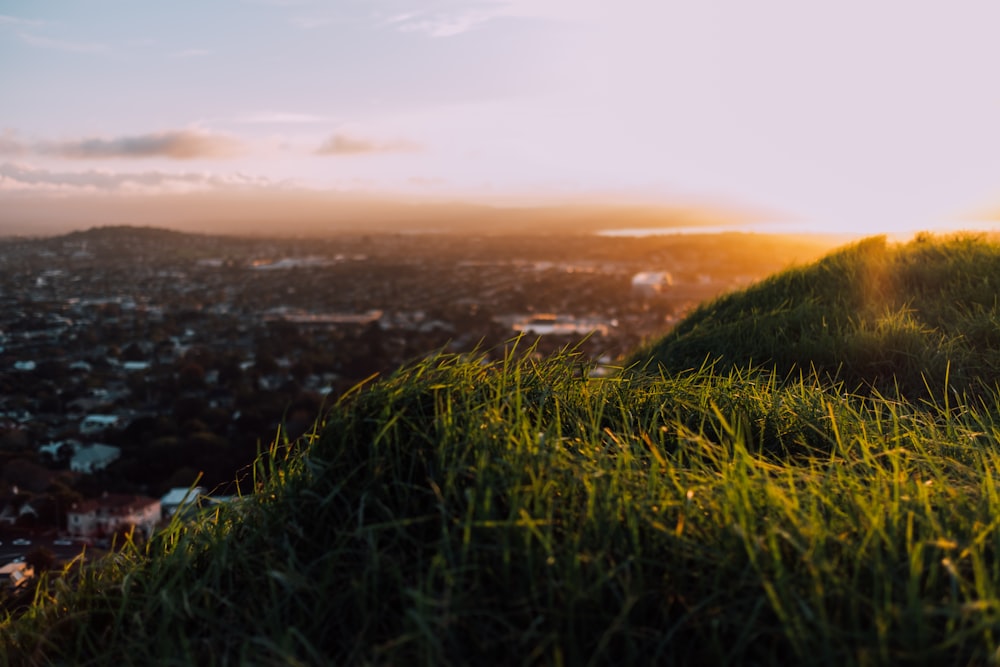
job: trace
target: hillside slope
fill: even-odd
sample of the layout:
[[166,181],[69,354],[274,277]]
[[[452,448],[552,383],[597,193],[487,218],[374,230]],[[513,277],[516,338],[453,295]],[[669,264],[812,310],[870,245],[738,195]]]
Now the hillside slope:
[[971,401],[946,409],[858,397],[803,382],[779,383],[759,372],[595,379],[582,375],[574,357],[492,363],[444,356],[407,369],[334,407],[320,436],[273,448],[262,460],[251,495],[189,523],[177,523],[145,547],[129,547],[91,570],[72,568],[42,588],[25,614],[0,621],[0,663],[12,665],[637,664],[986,664],[1000,647],[994,631],[1000,599],[999,417]]
[[914,397],[943,390],[947,378],[950,387],[958,389],[994,384],[1000,377],[1000,244],[983,237],[965,235],[939,239],[924,235],[904,245],[888,244],[883,236],[870,238],[831,254],[813,264],[784,271],[743,291],[730,294],[698,307],[669,334],[634,355],[631,362],[676,372],[716,361],[720,369],[757,365],[778,370],[779,374],[815,369],[821,377],[840,378],[850,389],[865,387]]
[[[731,366],[596,379],[572,352],[541,360],[523,349],[499,361],[448,355],[425,360],[343,398],[315,431],[292,443],[280,441],[263,455],[242,499],[169,528],[145,546],[131,545],[92,568],[71,567],[39,588],[33,604],[0,622],[0,665],[126,665],[773,664],[864,665],[989,664],[997,657],[1000,596],[1000,391],[983,383],[976,392],[906,401],[823,381]],[[780,296],[805,293],[861,311],[865,298],[889,299],[888,281],[857,295],[842,268],[908,266],[893,253],[923,257],[914,274],[933,272],[935,257],[952,258],[937,271],[971,256],[990,263],[996,248],[973,239],[891,248],[875,239],[847,249],[815,265],[783,274],[744,294],[760,300],[756,311],[733,295],[702,312],[766,312],[775,336],[794,327],[796,307]],[[994,278],[978,270],[973,275],[955,271],[903,301],[922,305],[921,317],[970,310],[972,323],[994,308],[983,290],[980,313],[951,295]],[[990,364],[989,345],[969,346],[968,361]],[[956,341],[965,335],[941,318],[939,336]]]

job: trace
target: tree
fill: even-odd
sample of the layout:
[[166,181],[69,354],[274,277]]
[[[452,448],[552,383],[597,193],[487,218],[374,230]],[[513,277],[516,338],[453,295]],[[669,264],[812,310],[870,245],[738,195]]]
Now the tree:
[[147,359],[147,355],[143,351],[141,347],[135,342],[131,342],[121,351],[121,359],[124,361],[144,361]]
[[241,367],[241,357],[236,354],[229,354],[221,362],[218,369],[219,370],[218,383],[223,386],[233,388],[238,387],[243,378],[243,371]]
[[179,385],[182,390],[202,389],[205,385],[205,372],[203,367],[199,364],[195,362],[189,362],[182,366],[179,372],[178,377]]
[[200,418],[206,407],[204,400],[196,396],[180,396],[174,401],[173,412],[175,418],[177,422],[182,423],[188,420]]
[[279,368],[277,363],[273,356],[267,351],[258,350],[255,356],[255,369],[262,374],[269,374],[276,373]]

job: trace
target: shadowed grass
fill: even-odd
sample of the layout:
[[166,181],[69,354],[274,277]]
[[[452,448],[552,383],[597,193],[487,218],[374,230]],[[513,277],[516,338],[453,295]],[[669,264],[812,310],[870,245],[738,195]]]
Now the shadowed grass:
[[256,492],[187,523],[176,522],[144,548],[131,545],[98,567],[53,580],[23,617],[2,621],[0,661],[8,664],[141,665],[486,664],[985,664],[995,657],[1000,609],[1000,495],[997,484],[1000,395],[987,392],[913,404],[875,394],[854,395],[804,377],[783,378],[755,369],[590,379],[572,354],[539,361],[523,355],[492,363],[444,355],[416,364],[349,397],[331,410],[321,428],[296,443],[281,443],[260,460]]

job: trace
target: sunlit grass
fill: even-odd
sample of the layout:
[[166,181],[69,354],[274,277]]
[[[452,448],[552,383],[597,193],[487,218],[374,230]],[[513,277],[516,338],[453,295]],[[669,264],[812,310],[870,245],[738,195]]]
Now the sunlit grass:
[[923,235],[904,245],[888,244],[883,237],[869,238],[832,254],[811,265],[781,272],[750,288],[703,304],[667,336],[636,352],[632,360],[638,363],[654,362],[671,371],[699,367],[706,359],[719,361],[719,367],[745,367],[749,364],[766,365],[783,373],[816,371],[822,376],[844,381],[852,389],[872,388],[916,399],[927,395],[926,384],[939,389],[947,378],[951,386],[961,391],[994,386],[1000,379],[1000,244],[984,236],[967,235],[939,238]]
[[10,664],[622,664],[986,664],[996,655],[1000,600],[1000,493],[997,480],[1000,394],[958,396],[943,392],[916,404],[803,378],[784,379],[755,369],[590,379],[578,358],[568,354],[541,361],[520,354],[495,363],[444,355],[412,366],[347,398],[327,415],[321,430],[296,443],[278,443],[261,461],[255,492],[188,523],[177,522],[147,546],[131,546],[93,570],[52,582],[23,617],[2,622],[0,661]]

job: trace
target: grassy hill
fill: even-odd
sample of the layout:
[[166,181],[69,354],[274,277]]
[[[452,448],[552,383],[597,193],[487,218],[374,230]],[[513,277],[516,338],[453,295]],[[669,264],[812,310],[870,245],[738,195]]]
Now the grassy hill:
[[938,239],[924,235],[905,245],[889,245],[883,237],[870,238],[836,252],[811,265],[782,272],[743,292],[733,293],[702,305],[667,336],[635,354],[633,361],[642,364],[651,359],[669,372],[697,368],[707,362],[726,368],[760,365],[781,373],[816,371],[821,377],[843,380],[850,389],[873,388],[914,397],[944,389],[946,381],[959,390],[1000,380],[1000,244],[969,235]]
[[[990,321],[997,248],[981,240],[924,240],[898,248],[873,239],[704,307],[650,352],[667,371],[595,379],[572,352],[542,360],[517,352],[493,364],[476,357],[437,356],[345,397],[315,431],[295,443],[279,442],[263,458],[244,498],[193,521],[176,524],[145,546],[130,546],[95,569],[72,569],[43,587],[23,614],[0,621],[0,662],[7,664],[180,665],[447,664],[988,664],[1000,652],[1000,393],[993,382],[992,347],[959,329],[952,314],[967,313],[969,323]],[[843,356],[863,334],[891,343],[871,323],[905,308],[912,327],[900,327],[918,359],[952,359],[950,382],[967,360],[963,392],[944,391],[944,382],[930,381],[918,400],[879,392],[896,369],[910,388],[910,365],[879,365]],[[827,357],[781,355],[789,345],[820,354],[810,337],[823,302],[838,305],[826,319],[826,342],[840,351]],[[817,375],[786,373],[806,361],[825,369]],[[859,369],[847,384],[827,378],[835,369]],[[762,332],[753,348],[739,323]],[[723,356],[723,362],[702,368],[705,355]],[[963,284],[978,301],[958,301]],[[783,336],[784,345],[767,343],[766,336]]]

